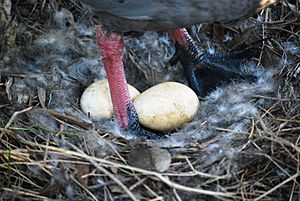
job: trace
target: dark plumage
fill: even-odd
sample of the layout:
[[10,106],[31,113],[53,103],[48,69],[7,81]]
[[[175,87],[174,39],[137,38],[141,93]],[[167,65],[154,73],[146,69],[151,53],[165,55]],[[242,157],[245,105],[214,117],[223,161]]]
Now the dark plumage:
[[108,0],[84,0],[82,1],[92,6],[97,12],[103,24],[110,30],[118,32],[136,31],[165,30],[180,28],[202,23],[212,23],[216,22],[225,23],[229,23],[243,19],[252,15],[258,9],[268,1],[261,0]]
[[[100,26],[97,36],[97,43],[102,55],[102,61],[105,67],[109,84],[116,121],[124,130],[128,130],[137,136],[151,138],[158,138],[159,136],[141,128],[138,119],[135,109],[131,101],[125,78],[122,60],[122,51],[124,44],[122,36],[116,33],[122,33],[132,31],[146,31],[155,30],[159,31],[168,30],[169,35],[177,49],[182,51],[176,53],[176,61],[180,61],[186,70],[187,77],[192,88],[200,95],[203,91],[203,87],[206,81],[199,78],[195,78],[194,74],[193,65],[201,56],[195,47],[193,42],[187,31],[183,27],[201,23],[212,23],[216,22],[223,23],[228,23],[246,18],[252,14],[257,10],[275,1],[276,0],[82,0],[94,7],[98,14],[104,26]],[[218,62],[219,58],[215,59],[209,59],[205,60],[214,64],[217,71],[232,74],[239,77],[239,72],[235,72],[222,67]],[[207,74],[203,71],[204,76],[210,75],[214,75],[214,72]],[[194,58],[193,62],[185,58]],[[208,69],[214,71],[214,68]]]

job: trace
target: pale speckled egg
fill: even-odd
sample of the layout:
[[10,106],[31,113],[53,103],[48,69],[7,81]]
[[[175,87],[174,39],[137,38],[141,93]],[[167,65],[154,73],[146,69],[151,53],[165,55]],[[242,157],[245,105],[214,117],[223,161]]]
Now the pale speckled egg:
[[182,126],[184,124],[192,120],[196,114],[199,106],[199,100],[197,96],[194,91],[187,86],[179,83],[173,82],[165,82],[154,86],[145,91],[139,96],[135,99],[134,103],[139,119],[140,123],[144,126],[153,130],[164,132],[171,131]]
[[[96,81],[87,87],[85,91],[83,93],[80,100],[80,104],[81,110],[93,120],[96,121],[103,119],[107,119],[112,118],[113,114],[113,108],[110,93],[109,87],[107,79],[103,80],[100,80]],[[133,100],[138,96],[140,95],[139,91],[132,86],[128,85],[129,92],[131,96],[132,101]]]

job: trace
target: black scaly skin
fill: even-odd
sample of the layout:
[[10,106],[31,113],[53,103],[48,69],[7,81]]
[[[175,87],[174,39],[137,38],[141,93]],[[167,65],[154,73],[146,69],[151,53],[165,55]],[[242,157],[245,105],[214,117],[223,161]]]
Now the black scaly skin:
[[[139,122],[137,113],[133,104],[130,102],[127,106],[127,114],[128,128],[125,132],[137,137],[144,138],[152,140],[155,140],[165,138],[165,136],[156,134],[142,127],[142,126]],[[76,67],[72,72],[72,77],[70,77],[76,81],[85,82],[90,74],[90,70],[85,67],[80,66],[76,66]]]
[[241,71],[239,68],[240,63],[246,59],[248,59],[260,52],[261,48],[255,46],[251,46],[238,50],[230,52],[210,54],[211,53],[205,53],[201,54],[199,49],[193,41],[188,35],[187,38],[189,45],[187,49],[178,43],[175,43],[176,51],[173,57],[170,61],[170,64],[173,65],[180,61],[184,69],[187,79],[189,85],[195,92],[198,96],[203,97],[205,96],[212,90],[222,83],[227,83],[235,79],[242,80],[255,81],[256,77],[252,75],[248,75]]
[[127,113],[128,129],[125,131],[134,135],[135,136],[152,140],[156,140],[160,139],[165,138],[165,136],[156,134],[148,130],[144,129],[141,125],[138,120],[138,116],[133,104],[131,103],[129,103],[127,107]]
[[[201,54],[199,49],[190,37],[188,36],[189,48],[187,49],[177,43],[175,45],[176,51],[173,57],[170,61],[170,65],[175,65],[179,60],[184,68],[184,69],[190,87],[194,90],[197,95],[202,97],[222,83],[229,82],[233,79],[240,79],[252,81],[257,79],[252,75],[245,75],[238,67],[242,60],[251,58],[259,52],[262,49],[256,46],[251,46],[238,50],[230,52],[211,54],[207,53]],[[154,140],[165,138],[165,136],[154,133],[142,127],[138,120],[138,116],[132,102],[127,106],[128,128],[127,132],[133,133],[136,136],[143,137],[147,139]]]

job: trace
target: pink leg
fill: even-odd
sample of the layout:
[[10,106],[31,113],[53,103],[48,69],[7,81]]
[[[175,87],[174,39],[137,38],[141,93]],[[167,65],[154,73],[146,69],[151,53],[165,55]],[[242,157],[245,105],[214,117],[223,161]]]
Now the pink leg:
[[145,130],[141,128],[139,123],[137,114],[130,98],[129,90],[128,89],[122,60],[123,56],[124,42],[122,36],[116,33],[108,33],[104,27],[100,27],[97,34],[96,38],[98,47],[101,51],[102,59],[106,72],[110,88],[111,95],[115,117],[117,123],[122,129],[130,131],[132,134],[137,136],[151,138],[151,139],[160,138],[159,136],[155,134]]
[[192,42],[192,39],[189,34],[185,28],[180,28],[182,29],[178,29],[170,30],[168,32],[169,36],[173,42],[174,44],[178,43],[185,48],[189,48],[189,42]]
[[122,59],[123,59],[123,54],[124,42],[122,36],[116,33],[109,33],[102,27],[100,27],[96,37],[97,43],[101,51],[102,57],[102,61],[104,65],[106,71],[109,84],[110,88],[111,96],[113,104],[113,108],[115,113],[115,118],[117,122],[125,131],[128,127],[127,112],[127,105],[131,104],[130,95],[127,86]]

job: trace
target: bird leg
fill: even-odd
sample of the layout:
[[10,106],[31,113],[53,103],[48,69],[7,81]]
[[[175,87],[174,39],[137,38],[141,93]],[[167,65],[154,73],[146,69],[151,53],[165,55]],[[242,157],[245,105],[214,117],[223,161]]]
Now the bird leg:
[[97,34],[96,39],[98,46],[101,51],[102,59],[106,72],[109,85],[114,112],[114,116],[117,123],[124,130],[129,132],[134,135],[147,138],[154,139],[161,137],[142,128],[138,121],[138,117],[130,96],[125,75],[122,59],[123,57],[124,42],[122,36],[116,33],[110,33],[106,31],[104,27],[100,27]]
[[195,92],[199,96],[205,96],[211,90],[215,88],[219,85],[224,82],[228,82],[233,79],[240,79],[252,81],[257,79],[252,75],[247,75],[239,69],[242,60],[248,59],[260,52],[261,48],[257,46],[250,46],[246,48],[230,52],[210,54],[211,53],[205,53],[201,54],[199,49],[185,29],[176,29],[168,32],[170,37],[175,45],[176,51],[173,57],[170,61],[170,64],[173,65],[180,61],[184,69],[187,79],[189,85]]
[[202,85],[197,79],[196,73],[195,72],[195,68],[193,64],[197,63],[201,58],[202,56],[199,49],[190,36],[185,28],[180,29],[170,30],[169,29],[168,33],[176,48],[176,51],[173,57],[170,61],[170,65],[175,65],[179,60],[184,68],[185,75],[188,81],[189,86],[193,89],[196,94],[199,95],[202,93]]

